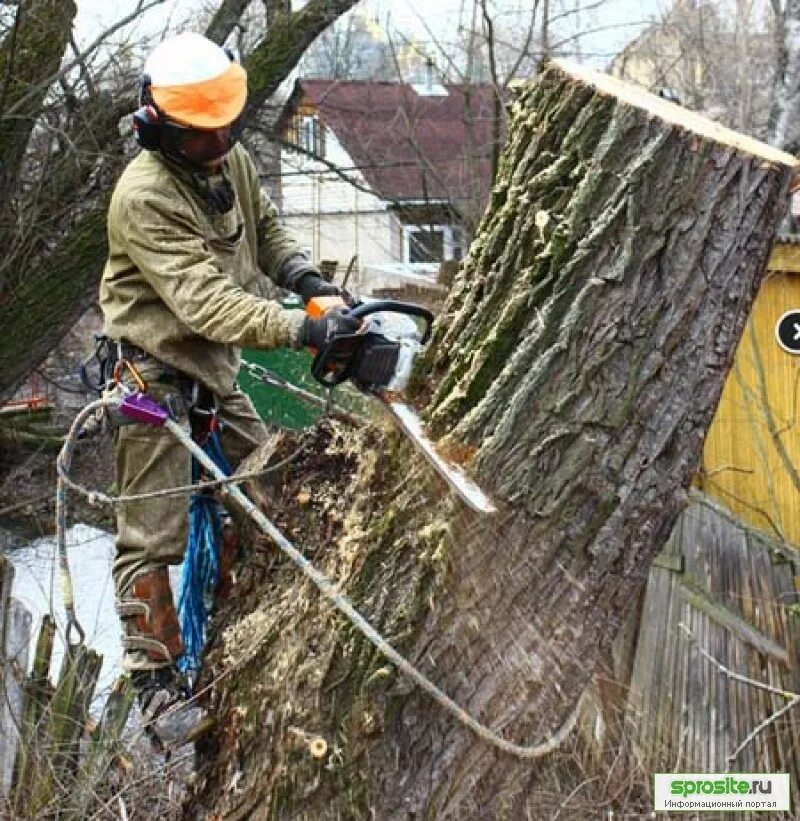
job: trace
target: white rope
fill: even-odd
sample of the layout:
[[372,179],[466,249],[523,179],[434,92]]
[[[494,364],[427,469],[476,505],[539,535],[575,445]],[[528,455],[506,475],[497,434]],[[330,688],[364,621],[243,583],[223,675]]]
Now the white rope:
[[[580,712],[582,697],[577,703],[570,714],[556,732],[546,740],[536,745],[524,746],[508,741],[469,714],[386,641],[326,575],[314,567],[282,533],[233,482],[240,481],[240,477],[226,477],[214,462],[180,425],[168,418],[164,425],[217,481],[223,492],[233,500],[323,594],[367,639],[407,677],[480,738],[500,750],[519,758],[529,760],[539,758],[557,749],[565,740],[576,724]],[[59,492],[63,493],[63,483],[67,483],[77,491],[86,494],[90,492],[67,478],[72,447],[83,420],[98,407],[119,404],[118,400],[98,400],[85,408],[74,421],[57,462],[59,474]],[[62,576],[66,577],[71,592],[65,546],[61,553],[61,539],[59,536],[59,554],[62,558]],[[61,507],[63,515],[56,523],[60,532],[65,516],[65,506]],[[116,503],[125,497],[117,497]]]

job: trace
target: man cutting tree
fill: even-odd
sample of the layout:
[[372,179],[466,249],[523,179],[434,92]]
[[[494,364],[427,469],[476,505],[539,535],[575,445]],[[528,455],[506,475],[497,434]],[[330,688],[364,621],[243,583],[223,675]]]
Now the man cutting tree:
[[[278,222],[276,210],[260,187],[254,163],[238,141],[247,96],[246,73],[227,51],[198,34],[185,33],[161,42],[146,60],[134,126],[139,144],[145,149],[125,169],[114,191],[108,214],[109,255],[100,286],[100,303],[116,357],[125,364],[121,375],[132,384],[142,381],[153,398],[166,403],[186,425],[210,418],[218,419],[222,446],[229,463],[235,466],[266,436],[266,427],[236,383],[241,348],[320,347],[334,335],[354,332],[361,322],[337,310],[315,319],[266,299],[266,278],[304,298],[340,293],[340,289],[325,281]],[[149,730],[166,747],[188,739],[203,719],[175,665],[182,652],[180,630],[169,582],[168,566],[182,561],[187,538],[188,517],[185,497],[169,496],[121,504],[118,514],[114,577],[123,627],[124,666],[131,674]],[[114,437],[118,491],[126,496],[186,485],[190,478],[190,455],[167,430],[136,423],[121,426]]]

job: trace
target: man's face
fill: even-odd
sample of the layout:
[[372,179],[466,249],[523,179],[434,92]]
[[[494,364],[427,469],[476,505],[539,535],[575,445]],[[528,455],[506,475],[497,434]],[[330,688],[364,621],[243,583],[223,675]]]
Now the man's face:
[[196,166],[212,170],[220,166],[224,158],[237,141],[239,134],[237,123],[215,129],[202,129],[190,128],[168,121],[162,124],[162,145],[167,153],[180,156]]

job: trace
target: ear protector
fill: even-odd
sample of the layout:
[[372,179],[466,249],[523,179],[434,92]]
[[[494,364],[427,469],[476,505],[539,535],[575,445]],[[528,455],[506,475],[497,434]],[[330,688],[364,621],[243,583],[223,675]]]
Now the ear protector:
[[[138,108],[133,115],[133,128],[137,144],[144,149],[153,151],[162,149],[160,127],[163,120],[162,114],[156,105],[150,91],[151,77],[145,72],[140,79],[138,94]],[[235,57],[231,49],[224,47],[225,52],[231,62],[235,62]]]
[[159,150],[161,146],[160,130],[161,114],[154,102],[150,90],[151,80],[149,74],[143,74],[139,86],[138,100],[139,108],[133,113],[133,129],[138,145],[147,150]]

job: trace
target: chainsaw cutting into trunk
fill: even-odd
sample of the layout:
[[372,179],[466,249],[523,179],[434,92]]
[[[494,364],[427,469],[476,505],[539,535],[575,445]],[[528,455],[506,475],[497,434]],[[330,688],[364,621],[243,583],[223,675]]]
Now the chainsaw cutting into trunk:
[[[351,316],[363,321],[357,333],[335,336],[324,347],[316,351],[311,374],[323,385],[332,388],[346,381],[351,382],[359,391],[377,400],[416,449],[463,502],[477,512],[487,514],[496,512],[496,507],[476,483],[457,465],[442,456],[426,433],[422,422],[402,395],[408,384],[415,358],[430,339],[434,316],[429,310],[416,304],[390,300],[377,301],[357,304],[349,309]],[[311,299],[305,308],[311,317],[318,318],[330,310],[348,307],[342,298],[325,296]]]

